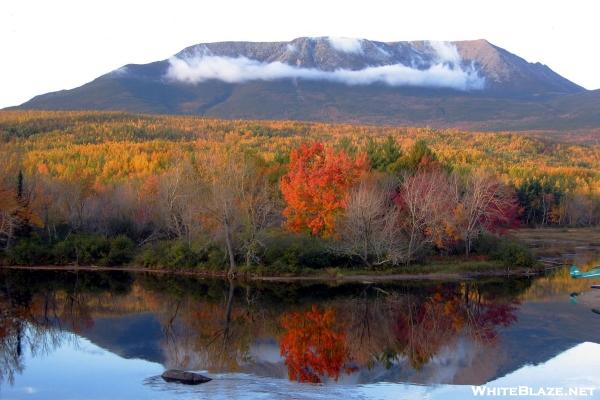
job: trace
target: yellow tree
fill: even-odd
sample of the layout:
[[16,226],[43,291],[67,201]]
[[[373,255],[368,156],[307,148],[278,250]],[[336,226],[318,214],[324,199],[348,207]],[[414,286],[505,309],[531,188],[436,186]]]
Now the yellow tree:
[[236,255],[241,249],[245,251],[246,263],[250,262],[255,250],[258,232],[270,223],[270,217],[273,207],[268,191],[267,180],[260,172],[255,159],[242,148],[236,145],[212,146],[198,155],[199,183],[199,201],[200,215],[206,226],[212,228],[213,232],[224,241],[229,261],[229,275],[234,275],[236,270]]

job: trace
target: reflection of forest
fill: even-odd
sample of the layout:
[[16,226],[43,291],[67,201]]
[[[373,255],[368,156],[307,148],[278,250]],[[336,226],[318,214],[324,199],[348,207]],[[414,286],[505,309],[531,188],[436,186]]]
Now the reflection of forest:
[[[519,297],[523,300],[548,301],[558,294],[563,293],[578,293],[589,290],[591,283],[589,279],[575,279],[571,278],[568,268],[561,268],[550,274],[539,278],[534,281],[529,289]],[[593,253],[585,256],[579,255],[578,267],[583,271],[587,271],[600,265],[600,255]]]
[[[91,337],[100,322],[113,324],[116,332],[119,322],[142,313],[151,313],[161,332],[156,336],[163,355],[161,361],[167,367],[216,371],[238,371],[315,382],[341,379],[354,382],[381,380],[407,380],[417,382],[446,382],[465,383],[485,380],[496,372],[494,365],[503,355],[498,349],[498,330],[514,323],[519,304],[515,299],[524,296],[531,282],[518,280],[483,283],[407,284],[400,286],[387,284],[330,286],[323,284],[253,284],[162,275],[114,273],[0,272],[0,378],[10,380],[25,367],[22,362],[24,345],[36,355],[51,350],[73,334]],[[466,362],[472,370],[468,377],[448,371]],[[104,347],[120,348],[117,336],[103,338]],[[482,354],[486,355],[488,364],[484,365]]]

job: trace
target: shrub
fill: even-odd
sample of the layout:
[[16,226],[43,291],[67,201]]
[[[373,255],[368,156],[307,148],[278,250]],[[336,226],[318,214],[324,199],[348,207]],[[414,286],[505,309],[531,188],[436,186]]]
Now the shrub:
[[184,268],[197,266],[202,260],[202,255],[192,249],[190,245],[185,242],[179,241],[162,241],[146,245],[136,259],[136,263],[144,267]]
[[268,235],[263,241],[265,244],[265,250],[262,256],[263,263],[272,267],[272,269],[278,272],[298,272],[302,267],[319,268],[324,268],[329,267],[339,262],[335,255],[331,252],[324,240],[318,237],[314,237],[303,234],[291,234],[276,230]]
[[116,266],[125,264],[129,262],[133,259],[134,255],[135,247],[135,243],[128,237],[124,235],[119,235],[114,238],[110,240],[110,249],[107,255],[103,261],[103,264],[109,266]]
[[158,242],[149,244],[143,247],[141,251],[137,256],[135,260],[135,263],[143,267],[160,267],[164,266],[164,259],[166,258],[167,248],[169,243],[165,241],[160,241]]
[[110,243],[106,238],[97,235],[77,234],[70,234],[64,241],[57,243],[54,247],[54,255],[57,264],[65,264],[74,263],[77,265],[90,265],[104,260],[110,252]]
[[7,251],[6,258],[7,264],[18,265],[35,265],[52,264],[54,261],[51,246],[45,243],[38,236],[34,236],[29,238],[23,238]]
[[514,266],[531,268],[536,264],[536,260],[529,249],[521,243],[506,240],[500,243],[497,250],[492,256],[496,259],[501,261],[508,268]]
[[210,269],[221,269],[225,264],[226,257],[226,253],[219,247],[215,245],[211,245],[203,249],[202,260]]
[[177,241],[168,246],[168,250],[165,255],[165,265],[168,267],[191,267],[196,266],[199,262],[199,257],[191,248],[186,242]]
[[481,234],[474,243],[474,248],[477,253],[482,254],[489,255],[492,259],[500,261],[508,268],[513,266],[520,267],[533,267],[536,262],[535,258],[529,249],[523,244],[514,240],[489,234]]

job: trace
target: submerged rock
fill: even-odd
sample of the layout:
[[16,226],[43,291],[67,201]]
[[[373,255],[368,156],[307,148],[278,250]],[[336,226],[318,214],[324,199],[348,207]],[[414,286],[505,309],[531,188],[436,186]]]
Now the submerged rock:
[[211,381],[212,379],[197,373],[179,370],[171,369],[164,372],[161,376],[165,381],[170,382],[175,382],[190,385],[195,385],[205,383]]

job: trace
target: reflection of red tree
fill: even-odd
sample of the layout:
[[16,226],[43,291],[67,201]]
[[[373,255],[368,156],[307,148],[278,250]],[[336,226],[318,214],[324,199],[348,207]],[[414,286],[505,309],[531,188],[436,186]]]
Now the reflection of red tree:
[[395,319],[394,336],[401,352],[407,356],[414,368],[419,369],[433,357],[442,347],[458,336],[461,332],[478,341],[491,342],[497,338],[497,328],[501,326],[507,327],[516,321],[515,313],[516,309],[515,302],[501,302],[493,298],[486,298],[475,292],[438,290],[422,303],[408,305],[408,309],[398,313]]
[[346,363],[349,358],[349,352],[345,332],[335,329],[335,311],[331,309],[320,310],[314,305],[311,310],[304,312],[294,312],[285,314],[281,320],[281,324],[285,331],[280,342],[280,351],[288,368],[289,379],[303,382],[320,383],[324,375],[337,380],[343,368],[346,373],[353,372],[355,368],[347,367]]
[[408,312],[398,314],[394,329],[395,337],[402,351],[409,359],[414,369],[420,369],[434,355],[439,351],[440,347],[456,334],[462,324],[456,312],[456,303],[454,299],[447,301],[442,301],[440,293],[436,293],[430,300],[417,306],[409,305]]
[[515,315],[516,307],[513,303],[486,303],[481,308],[481,312],[475,316],[475,324],[477,329],[474,332],[477,338],[489,341],[496,339],[498,333],[496,329],[497,327],[502,326],[506,327],[514,323],[517,319]]

